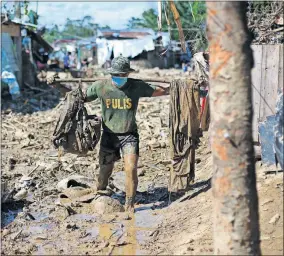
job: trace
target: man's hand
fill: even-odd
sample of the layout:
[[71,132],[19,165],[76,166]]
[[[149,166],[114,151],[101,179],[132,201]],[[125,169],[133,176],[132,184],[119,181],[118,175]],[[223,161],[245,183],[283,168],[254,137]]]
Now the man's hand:
[[56,74],[49,77],[47,77],[47,84],[54,84],[56,79],[59,78],[60,78],[57,72]]
[[160,86],[158,87],[157,85],[156,89],[153,94],[152,97],[162,96],[165,95],[169,95],[170,86],[166,87],[160,87]]

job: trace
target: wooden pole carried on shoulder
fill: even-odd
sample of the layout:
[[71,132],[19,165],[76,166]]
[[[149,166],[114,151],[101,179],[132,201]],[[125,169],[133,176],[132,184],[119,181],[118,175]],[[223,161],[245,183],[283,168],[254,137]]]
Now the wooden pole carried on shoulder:
[[[54,82],[60,83],[71,82],[78,83],[79,81],[84,82],[95,82],[101,80],[105,80],[109,78],[103,77],[97,77],[95,78],[71,78],[65,79],[55,78]],[[171,83],[171,80],[165,79],[161,79],[143,78],[134,78],[137,79],[142,80],[146,82],[150,82],[165,83]]]

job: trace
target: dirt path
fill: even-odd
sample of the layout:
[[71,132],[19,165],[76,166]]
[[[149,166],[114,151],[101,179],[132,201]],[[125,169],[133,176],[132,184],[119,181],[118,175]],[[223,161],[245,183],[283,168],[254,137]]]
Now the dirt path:
[[[148,99],[142,100],[138,112],[137,122],[139,127],[141,136],[140,151],[141,155],[138,169],[140,182],[138,189],[136,211],[135,216],[128,216],[124,213],[101,215],[96,212],[91,204],[85,203],[78,203],[69,205],[77,213],[69,216],[68,210],[56,203],[60,192],[57,188],[57,183],[70,175],[79,174],[94,179],[98,170],[98,162],[97,151],[86,157],[79,157],[71,155],[66,155],[59,158],[51,143],[51,136],[59,109],[35,112],[31,114],[15,114],[11,112],[3,117],[4,129],[2,135],[5,141],[2,146],[2,182],[7,184],[7,191],[15,190],[22,191],[23,177],[30,176],[32,184],[28,190],[24,201],[15,202],[3,205],[1,214],[2,220],[1,228],[3,241],[2,246],[2,254],[66,254],[105,253],[132,254],[139,251],[139,241],[145,240],[148,235],[156,228],[158,223],[157,219],[152,213],[154,208],[161,207],[167,203],[167,186],[169,171],[167,131],[168,107],[168,97],[153,100],[152,102]],[[115,184],[123,190],[124,186],[122,167],[122,162],[117,162],[113,175]],[[90,112],[99,113],[99,102],[87,106]],[[117,197],[123,198],[123,193]],[[139,238],[135,238],[138,233]]]
[[[159,254],[168,255],[208,255],[213,254],[212,219],[212,194],[211,189],[203,191],[181,203],[174,203],[167,208],[160,210],[159,214],[163,215],[164,219],[162,224],[159,228],[155,237],[147,242],[143,247],[148,254],[155,255]],[[283,255],[283,172],[268,174],[264,172],[273,171],[277,168],[261,167],[258,162],[257,167],[257,173],[258,177],[257,182],[259,201],[261,240],[262,255]],[[211,177],[211,156],[209,155],[206,160],[197,165],[197,177],[204,181]]]
[[[167,190],[169,171],[169,151],[167,139],[168,133],[168,97],[142,100],[138,112],[137,120],[140,132],[141,141],[140,148],[141,156],[139,164],[139,192],[137,196],[136,212],[133,216],[125,213],[105,214],[100,216],[89,203],[78,203],[69,205],[77,214],[70,214],[66,208],[56,204],[60,193],[56,186],[59,181],[73,174],[80,174],[94,179],[98,169],[97,151],[84,158],[79,158],[68,155],[58,158],[57,152],[52,147],[50,138],[58,113],[58,109],[36,112],[26,115],[10,113],[3,116],[2,123],[5,128],[2,132],[2,138],[5,142],[2,146],[2,182],[6,182],[9,190],[13,189],[20,190],[21,179],[25,174],[31,176],[33,184],[28,191],[26,201],[3,205],[1,214],[2,220],[1,232],[2,242],[2,255],[26,254],[43,255],[63,255],[80,254],[115,255],[168,254],[207,255],[213,253],[212,232],[212,200],[210,184],[210,179],[212,175],[212,164],[211,153],[208,147],[208,138],[206,132],[197,153],[196,181],[185,200],[169,197]],[[258,188],[259,193],[262,251],[264,255],[283,255],[283,173],[265,173],[269,171],[275,171],[274,167],[262,167],[257,164]],[[114,176],[117,186],[123,187],[122,163],[118,162],[115,168]],[[88,106],[89,111],[99,112],[99,102]]]

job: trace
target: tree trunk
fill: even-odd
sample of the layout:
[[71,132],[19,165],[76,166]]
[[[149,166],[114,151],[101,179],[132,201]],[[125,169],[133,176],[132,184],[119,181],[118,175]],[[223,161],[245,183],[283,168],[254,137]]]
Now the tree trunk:
[[256,187],[256,180],[252,131],[251,69],[253,65],[253,58],[250,46],[251,41],[248,30],[246,20],[245,2],[237,2],[207,2],[207,15],[208,35],[210,50],[210,96],[211,136],[214,172],[212,182],[214,201],[214,250],[217,255],[260,255],[260,250],[258,203]]

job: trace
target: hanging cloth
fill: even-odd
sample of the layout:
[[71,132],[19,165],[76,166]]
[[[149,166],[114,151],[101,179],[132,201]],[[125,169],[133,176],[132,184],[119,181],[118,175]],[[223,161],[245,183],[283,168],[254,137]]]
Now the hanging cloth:
[[194,171],[195,165],[195,150],[199,142],[200,107],[199,87],[197,81],[193,79],[186,80],[173,80],[170,87],[170,142],[171,148],[172,166],[170,175],[169,190],[171,192],[177,192],[186,190],[191,182],[193,182],[195,177]]

